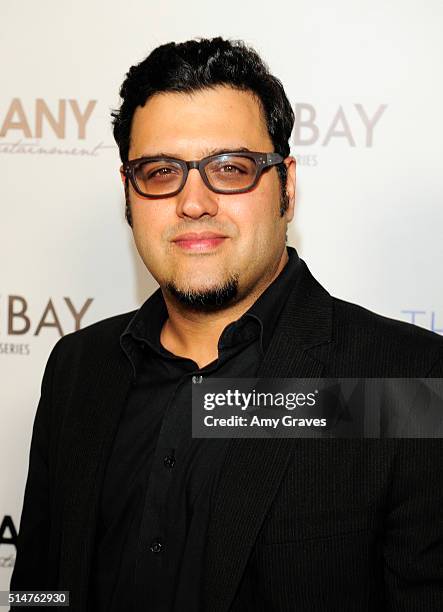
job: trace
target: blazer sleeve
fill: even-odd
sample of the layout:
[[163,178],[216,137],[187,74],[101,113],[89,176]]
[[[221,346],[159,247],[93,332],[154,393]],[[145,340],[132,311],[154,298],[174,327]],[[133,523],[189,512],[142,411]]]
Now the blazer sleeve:
[[28,471],[18,535],[16,559],[10,583],[10,590],[43,590],[49,587],[47,575],[50,526],[49,479],[49,447],[51,424],[52,386],[60,339],[53,348],[46,364],[41,386],[41,393],[34,420],[30,447]]
[[[385,564],[385,577],[387,610],[394,612],[426,612],[443,610],[443,439],[428,438],[426,439],[399,439],[393,474],[384,550]],[[443,361],[441,358],[429,372],[428,377],[443,378]]]

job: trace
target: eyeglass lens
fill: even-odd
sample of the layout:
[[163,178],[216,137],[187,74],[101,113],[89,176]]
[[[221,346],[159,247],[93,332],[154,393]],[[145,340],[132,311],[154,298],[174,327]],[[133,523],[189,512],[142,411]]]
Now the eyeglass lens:
[[[226,192],[249,188],[254,182],[257,170],[255,160],[247,157],[223,155],[223,157],[214,159],[207,163],[203,170],[209,183],[212,187]],[[181,165],[171,160],[148,161],[141,164],[135,169],[135,179],[139,188],[144,194],[156,196],[172,193],[179,189],[183,180],[183,169]]]

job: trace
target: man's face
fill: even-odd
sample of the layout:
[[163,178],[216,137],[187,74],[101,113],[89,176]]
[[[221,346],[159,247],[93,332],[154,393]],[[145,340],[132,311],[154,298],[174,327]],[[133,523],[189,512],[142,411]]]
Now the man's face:
[[[162,288],[172,287],[184,294],[202,295],[220,290],[234,281],[236,286],[235,300],[239,300],[253,292],[258,294],[267,286],[283,257],[287,223],[292,219],[295,164],[291,159],[287,162],[289,206],[282,218],[280,214],[280,184],[276,168],[272,167],[263,173],[256,187],[249,192],[238,194],[217,194],[207,188],[198,171],[191,168],[184,188],[176,196],[160,199],[142,198],[129,186],[129,194],[135,243],[143,262]],[[186,160],[198,160],[215,152],[246,148],[252,151],[271,152],[273,148],[259,104],[251,93],[221,86],[191,94],[177,93],[164,93],[155,95],[142,107],[138,107],[133,117],[129,160],[145,156],[165,155]],[[199,234],[214,233],[219,238],[199,239]],[[188,233],[197,234],[197,240],[185,240]]]

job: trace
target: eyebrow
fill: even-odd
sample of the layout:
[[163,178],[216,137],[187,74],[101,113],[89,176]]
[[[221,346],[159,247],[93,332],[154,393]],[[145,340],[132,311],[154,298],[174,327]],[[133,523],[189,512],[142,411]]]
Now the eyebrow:
[[[234,147],[230,148],[217,148],[209,149],[205,150],[204,154],[202,158],[207,157],[214,155],[236,152],[251,152],[251,149],[244,147]],[[160,157],[165,157],[179,159],[183,159],[175,154],[168,152],[161,151],[153,153],[144,153],[141,157],[153,158]]]

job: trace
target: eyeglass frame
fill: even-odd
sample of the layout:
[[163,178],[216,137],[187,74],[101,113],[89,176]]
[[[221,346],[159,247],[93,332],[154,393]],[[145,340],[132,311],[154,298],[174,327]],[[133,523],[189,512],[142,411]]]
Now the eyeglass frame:
[[[257,184],[264,170],[270,167],[282,164],[285,158],[280,154],[273,152],[267,153],[251,151],[229,151],[215,154],[196,160],[188,161],[177,158],[164,156],[148,157],[142,157],[127,161],[122,165],[120,169],[123,175],[128,178],[137,194],[146,198],[158,199],[175,196],[183,189],[186,183],[190,169],[197,169],[205,185],[213,192],[226,195],[233,194],[245,193],[253,189]],[[252,184],[246,188],[230,190],[217,189],[211,185],[206,175],[204,168],[213,160],[224,156],[239,157],[246,157],[254,160],[256,168],[256,175]],[[150,195],[142,192],[137,183],[134,173],[136,168],[142,164],[147,162],[164,161],[177,162],[183,170],[182,182],[177,190],[166,194]]]

